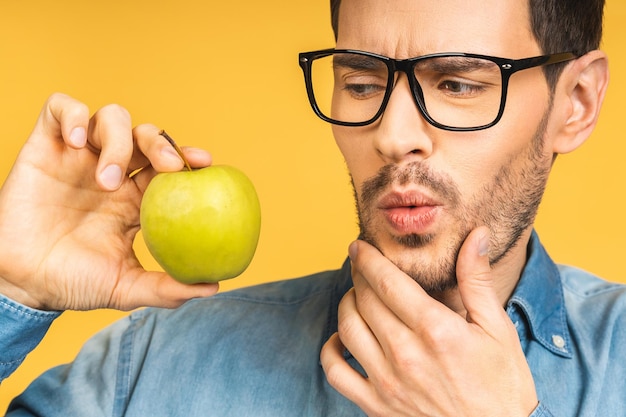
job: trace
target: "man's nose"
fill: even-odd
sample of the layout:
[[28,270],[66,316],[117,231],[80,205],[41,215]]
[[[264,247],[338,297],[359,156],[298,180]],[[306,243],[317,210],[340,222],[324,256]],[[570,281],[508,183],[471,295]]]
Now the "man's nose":
[[374,146],[386,163],[398,163],[428,158],[433,150],[433,142],[427,133],[432,130],[432,126],[426,121],[420,112],[413,97],[406,74],[400,74],[385,110],[378,123],[374,137]]

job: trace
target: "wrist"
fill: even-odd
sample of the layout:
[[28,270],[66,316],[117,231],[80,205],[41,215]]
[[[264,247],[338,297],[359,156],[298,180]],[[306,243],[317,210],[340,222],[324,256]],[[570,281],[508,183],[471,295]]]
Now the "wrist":
[[15,302],[28,308],[39,310],[46,310],[43,304],[33,297],[29,292],[22,288],[15,285],[4,279],[0,276],[0,296],[3,296]]

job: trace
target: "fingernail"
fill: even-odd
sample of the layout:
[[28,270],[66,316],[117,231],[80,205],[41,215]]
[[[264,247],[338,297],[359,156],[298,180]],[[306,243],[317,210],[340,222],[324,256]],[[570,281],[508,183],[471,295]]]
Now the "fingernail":
[[489,247],[489,235],[485,233],[480,238],[478,244],[478,252],[479,256],[486,256],[488,255]]
[[118,188],[121,182],[122,178],[122,172],[121,168],[117,165],[112,164],[106,167],[100,174],[100,180],[103,186],[110,190],[114,190]]
[[356,258],[358,251],[357,242],[355,241],[351,243],[348,249],[349,256],[351,260],[354,260]]
[[86,130],[82,127],[75,127],[71,132],[69,137],[69,141],[72,145],[73,146],[77,148],[82,148],[86,143],[87,138],[86,137]]

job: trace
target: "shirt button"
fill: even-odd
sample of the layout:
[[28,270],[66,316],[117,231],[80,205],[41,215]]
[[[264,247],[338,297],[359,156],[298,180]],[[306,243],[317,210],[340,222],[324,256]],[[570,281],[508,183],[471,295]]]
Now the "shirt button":
[[552,337],[552,341],[555,346],[560,349],[563,349],[565,346],[565,341],[563,337],[559,335],[553,335]]

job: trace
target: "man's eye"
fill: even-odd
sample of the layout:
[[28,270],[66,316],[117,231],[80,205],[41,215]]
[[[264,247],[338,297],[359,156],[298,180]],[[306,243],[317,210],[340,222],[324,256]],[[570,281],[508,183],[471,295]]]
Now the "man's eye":
[[438,86],[439,90],[443,92],[458,96],[475,96],[485,91],[482,85],[455,80],[447,80],[442,82]]
[[385,86],[374,84],[347,83],[344,86],[343,90],[347,92],[352,97],[356,99],[366,99],[373,96],[385,92]]

